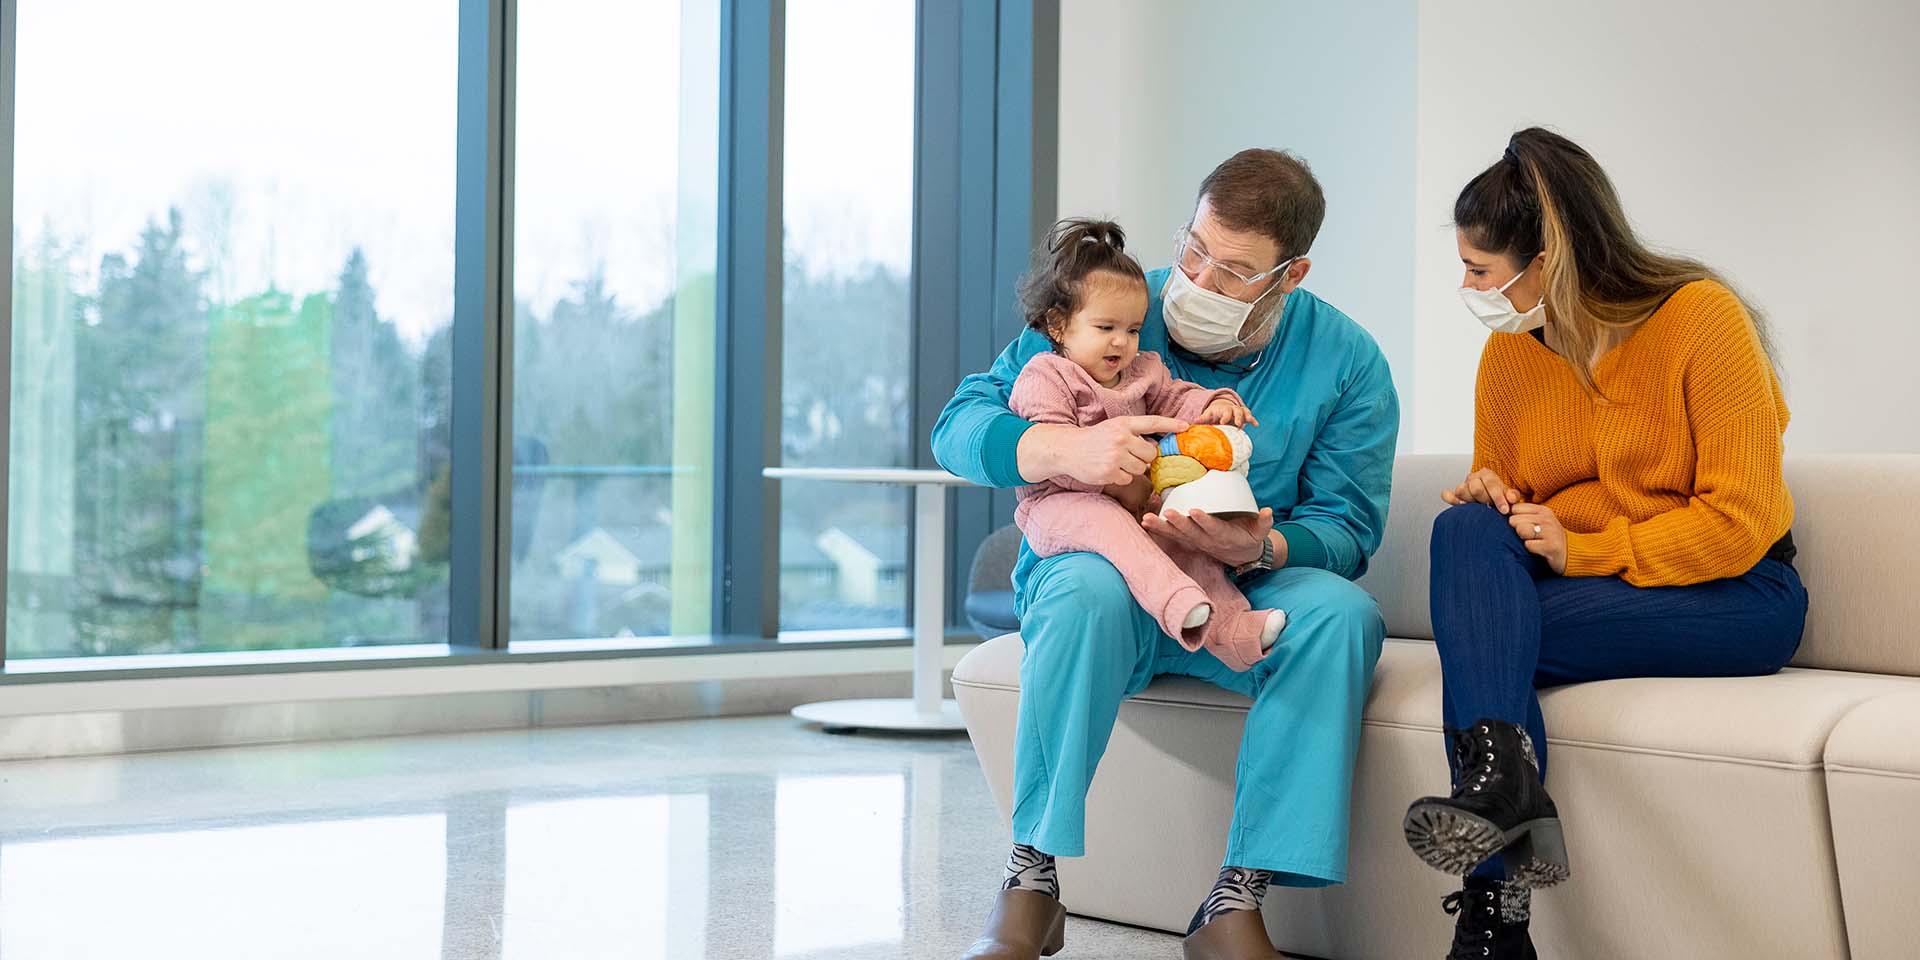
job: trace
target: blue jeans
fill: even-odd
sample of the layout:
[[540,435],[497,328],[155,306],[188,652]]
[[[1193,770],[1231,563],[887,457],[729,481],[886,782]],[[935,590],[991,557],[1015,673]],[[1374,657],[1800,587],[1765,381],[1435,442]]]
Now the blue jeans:
[[1564,577],[1553,574],[1545,560],[1528,552],[1503,515],[1485,504],[1451,506],[1436,519],[1431,544],[1431,616],[1443,672],[1445,724],[1460,729],[1484,717],[1523,725],[1532,737],[1544,778],[1548,741],[1535,689],[1579,682],[1632,677],[1765,676],[1785,666],[1800,642],[1808,604],[1807,593],[1792,565],[1765,558],[1742,576],[1677,587],[1636,587],[1614,577]]
[[[1765,558],[1742,576],[1677,587],[1636,587],[1614,577],[1569,578],[1553,574],[1545,559],[1529,553],[1504,516],[1490,506],[1474,503],[1450,507],[1436,519],[1431,544],[1431,617],[1443,674],[1443,715],[1447,726],[1464,729],[1483,717],[1523,725],[1531,736],[1544,780],[1549,746],[1536,689],[1572,683],[1631,677],[1763,676],[1783,668],[1799,645],[1807,612],[1808,596],[1792,565]],[[1473,871],[1475,876],[1498,880],[1505,874],[1497,856]]]

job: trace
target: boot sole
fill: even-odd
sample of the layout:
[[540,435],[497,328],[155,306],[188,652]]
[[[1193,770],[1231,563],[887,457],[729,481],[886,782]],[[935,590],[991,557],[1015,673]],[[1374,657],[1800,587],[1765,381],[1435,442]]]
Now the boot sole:
[[[1037,945],[1027,936],[1022,936],[1018,920],[1014,921],[1012,930],[1005,929],[999,905],[990,913],[987,929],[962,956],[962,960],[977,958],[996,958],[1032,956],[1035,951],[1042,957],[1051,957],[1063,951],[1066,920],[1066,912],[1055,901],[1055,911]],[[1012,939],[1002,939],[1003,934],[1011,933]]]
[[1533,888],[1549,887],[1569,880],[1571,871],[1562,829],[1557,819],[1542,819],[1523,826],[1527,832],[1501,851],[1509,882],[1519,886]]
[[1060,952],[1064,947],[1064,932],[1066,916],[1064,910],[1050,927],[1041,950],[1042,957],[1050,957]]
[[1496,854],[1501,854],[1510,882],[1527,887],[1548,887],[1569,879],[1570,871],[1562,830],[1558,818],[1544,818],[1523,823],[1506,832],[1484,818],[1441,803],[1415,803],[1403,819],[1403,832],[1413,852],[1431,867],[1454,876],[1464,876]]

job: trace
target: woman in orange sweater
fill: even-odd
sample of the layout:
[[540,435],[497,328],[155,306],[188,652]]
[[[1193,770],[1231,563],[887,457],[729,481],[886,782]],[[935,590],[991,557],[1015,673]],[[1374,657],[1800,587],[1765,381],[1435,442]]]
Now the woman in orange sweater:
[[1789,419],[1761,317],[1702,263],[1650,251],[1632,232],[1610,180],[1587,151],[1558,135],[1534,127],[1514,134],[1502,158],[1466,184],[1454,210],[1467,307],[1494,332],[1484,347],[1476,388],[1475,450],[1471,475],[1441,496],[1451,505],[1436,521],[1432,540],[1431,619],[1442,664],[1453,790],[1414,802],[1404,821],[1408,842],[1429,865],[1468,878],[1445,906],[1458,916],[1453,957],[1534,957],[1527,931],[1528,889],[1565,880],[1570,870],[1557,812],[1543,785],[1547,742],[1535,688],[1620,677],[1759,675],[1784,667],[1799,645],[1807,596],[1791,564],[1793,504],[1782,476],[1782,434]]

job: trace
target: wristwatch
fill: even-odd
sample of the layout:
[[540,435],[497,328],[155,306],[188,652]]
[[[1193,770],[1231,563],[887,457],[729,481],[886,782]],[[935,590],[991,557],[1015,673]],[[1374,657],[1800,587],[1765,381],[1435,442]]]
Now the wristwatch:
[[1262,550],[1259,558],[1246,564],[1236,567],[1233,572],[1236,579],[1242,580],[1275,570],[1275,552],[1271,533],[1262,537]]

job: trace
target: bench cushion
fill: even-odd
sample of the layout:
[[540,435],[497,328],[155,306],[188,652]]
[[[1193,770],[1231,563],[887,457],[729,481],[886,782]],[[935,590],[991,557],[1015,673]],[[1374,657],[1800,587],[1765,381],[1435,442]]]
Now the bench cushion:
[[[1636,678],[1572,685],[1542,692],[1550,743],[1576,743],[1590,747],[1812,768],[1826,761],[1829,734],[1854,707],[1887,693],[1907,690],[1920,695],[1920,679],[1792,668],[1771,676],[1744,678]],[[1440,729],[1441,679],[1437,654],[1430,641],[1391,638],[1385,643],[1364,715],[1365,723],[1436,731]],[[954,684],[1017,691],[1023,646],[1018,634],[1007,634],[973,650],[955,667]],[[1139,702],[1244,711],[1250,702],[1242,696],[1191,678],[1161,677],[1133,699]],[[1898,747],[1920,757],[1920,738],[1910,737]]]

